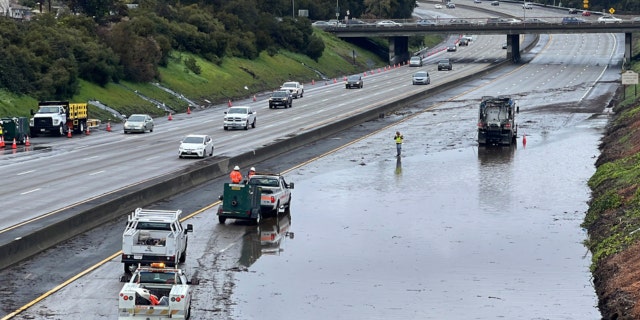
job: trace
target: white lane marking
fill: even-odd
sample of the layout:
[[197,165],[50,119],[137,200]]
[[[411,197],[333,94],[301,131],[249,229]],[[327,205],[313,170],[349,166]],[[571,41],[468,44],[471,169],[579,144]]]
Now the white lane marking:
[[18,176],[30,173],[35,172],[35,170],[31,170],[27,171],[21,172],[17,174]]
[[90,176],[95,175],[106,172],[104,170],[100,170],[102,171],[99,171],[92,173],[89,174]]
[[33,189],[25,192],[19,193],[22,195],[24,195],[34,192],[38,191],[42,188],[35,188],[37,189]]

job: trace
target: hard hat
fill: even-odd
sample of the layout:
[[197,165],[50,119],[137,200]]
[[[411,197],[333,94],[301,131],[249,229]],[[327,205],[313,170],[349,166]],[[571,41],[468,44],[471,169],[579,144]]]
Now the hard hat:
[[240,170],[239,166],[236,165],[233,169],[234,170]]
[[255,169],[256,168],[252,167],[251,166],[250,171],[255,171]]

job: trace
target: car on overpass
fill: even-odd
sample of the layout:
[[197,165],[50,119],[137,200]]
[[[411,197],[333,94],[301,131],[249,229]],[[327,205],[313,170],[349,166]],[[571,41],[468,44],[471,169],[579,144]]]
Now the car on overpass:
[[499,1],[492,1],[491,4],[493,6],[499,6],[500,5]]
[[436,24],[436,22],[432,20],[426,19],[421,19],[417,21],[416,20],[416,25],[419,26],[435,26]]
[[609,15],[603,15],[597,19],[598,23],[619,23],[623,22],[623,20],[619,18]]
[[390,20],[381,20],[383,21],[378,21],[376,24],[377,27],[401,27],[402,25],[403,24]]
[[440,4],[435,4],[434,7],[436,9],[441,9],[444,7]]
[[582,24],[587,23],[587,21],[583,19],[576,17],[563,17],[562,22],[562,24]]

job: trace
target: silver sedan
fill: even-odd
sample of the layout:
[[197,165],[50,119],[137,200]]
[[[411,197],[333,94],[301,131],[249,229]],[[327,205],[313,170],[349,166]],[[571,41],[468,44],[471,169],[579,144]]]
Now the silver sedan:
[[128,118],[124,124],[124,133],[139,132],[143,133],[147,131],[153,132],[154,128],[154,123],[153,119],[150,115],[146,114],[132,114]]

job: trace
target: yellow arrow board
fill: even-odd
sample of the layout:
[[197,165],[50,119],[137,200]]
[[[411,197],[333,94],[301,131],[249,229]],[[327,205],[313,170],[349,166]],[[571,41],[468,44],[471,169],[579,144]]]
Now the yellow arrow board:
[[589,7],[589,0],[583,0],[583,7],[584,9],[588,9]]

